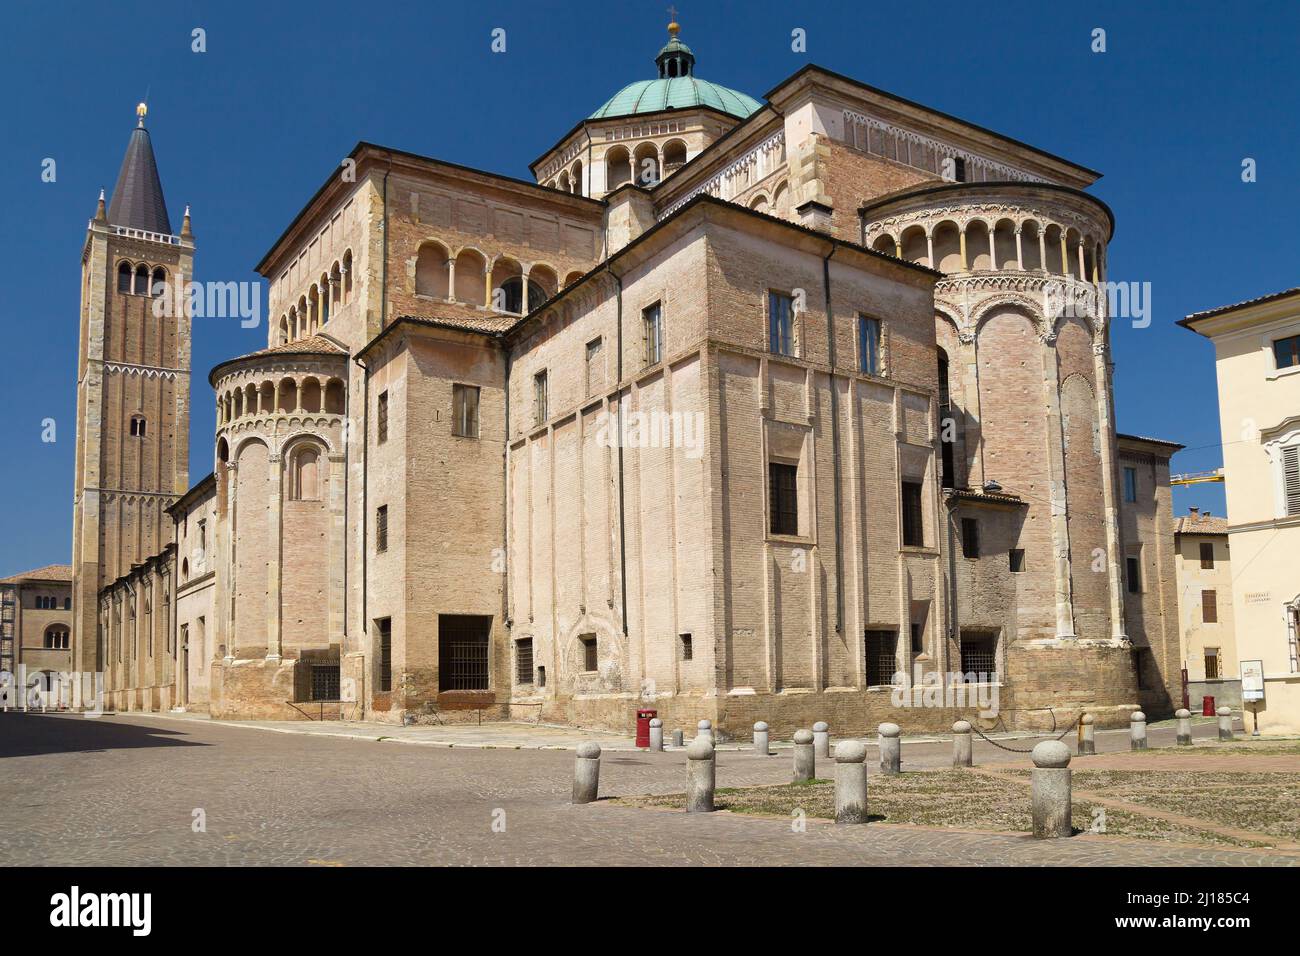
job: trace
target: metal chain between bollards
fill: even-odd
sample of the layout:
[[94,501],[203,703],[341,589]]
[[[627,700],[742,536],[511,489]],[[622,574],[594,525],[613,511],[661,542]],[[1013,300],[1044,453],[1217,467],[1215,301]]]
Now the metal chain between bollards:
[[[1010,747],[1000,743],[984,734],[974,723],[970,722],[973,731],[986,741],[1005,751],[1024,754],[1031,753],[1033,748],[1025,749]],[[1075,728],[1081,719],[1082,713],[1060,735],[1053,739],[1060,741]],[[1056,721],[1054,712],[1051,708],[1047,708],[1052,717],[1053,729],[1046,734],[1050,739],[1056,728]]]

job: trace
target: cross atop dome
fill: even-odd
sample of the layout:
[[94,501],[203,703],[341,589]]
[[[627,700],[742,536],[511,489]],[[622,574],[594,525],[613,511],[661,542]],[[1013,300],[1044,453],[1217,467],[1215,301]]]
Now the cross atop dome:
[[679,40],[680,25],[676,20],[676,8],[671,6],[667,9],[672,19],[667,28],[670,38],[668,42],[660,51],[656,58],[660,79],[666,79],[692,76],[695,58],[690,48]]

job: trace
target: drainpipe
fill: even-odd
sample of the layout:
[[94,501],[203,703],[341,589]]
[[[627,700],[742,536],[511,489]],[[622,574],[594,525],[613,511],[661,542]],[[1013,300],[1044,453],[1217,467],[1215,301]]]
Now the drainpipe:
[[829,378],[833,452],[832,456],[834,489],[833,502],[835,534],[836,574],[836,633],[842,633],[844,622],[844,576],[842,514],[840,423],[838,392],[835,379],[836,357],[836,346],[829,267],[830,261],[839,246],[833,243],[829,253],[822,259],[822,265],[829,350],[830,373]]
[[624,428],[622,393],[623,369],[623,308],[622,295],[623,289],[621,278],[613,273],[607,262],[606,271],[616,283],[616,343],[617,357],[616,361],[617,401],[617,462],[618,480],[621,600],[622,608],[622,630],[625,637],[629,634],[628,615],[625,503],[624,452],[623,444]]
[[504,568],[502,590],[502,619],[508,629],[512,626],[509,610],[509,551],[510,547],[509,518],[509,479],[508,450],[510,439],[510,387],[512,363],[510,346],[503,341],[504,359],[504,433],[503,456],[503,497],[502,518],[503,522]]
[[369,369],[359,356],[352,360],[364,370],[363,387],[361,462],[362,481],[361,486],[361,508],[362,512],[360,541],[361,563],[360,597],[361,603],[361,635],[366,633],[368,566],[368,451]]

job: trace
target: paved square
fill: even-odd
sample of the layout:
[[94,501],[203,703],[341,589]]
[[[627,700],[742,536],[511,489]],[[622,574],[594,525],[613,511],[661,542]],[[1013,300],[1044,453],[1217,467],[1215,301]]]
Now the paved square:
[[[1112,864],[1297,865],[1300,855],[1207,848],[1089,836],[1040,843],[1025,836],[876,825],[848,828],[812,823],[800,834],[783,821],[729,814],[696,815],[598,804],[569,806],[572,751],[453,748],[260,730],[205,721],[136,716],[84,717],[0,713],[0,850],[9,865],[625,865],[629,864],[882,865]],[[668,793],[683,789],[684,755],[610,752],[602,760],[601,794]],[[724,750],[718,757],[719,788],[783,782],[789,774],[789,752],[768,758]],[[915,766],[937,759],[918,743]],[[195,809],[205,816],[206,833],[192,830]],[[951,745],[927,745],[936,754]]]

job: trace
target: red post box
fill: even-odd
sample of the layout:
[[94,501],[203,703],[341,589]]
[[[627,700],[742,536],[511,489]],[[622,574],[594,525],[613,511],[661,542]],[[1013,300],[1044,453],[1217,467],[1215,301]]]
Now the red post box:
[[1203,708],[1202,715],[1208,717],[1216,716],[1217,711],[1215,697],[1211,696],[1203,696]]
[[650,720],[657,716],[657,711],[653,709],[639,709],[637,713],[636,734],[636,747],[641,748],[650,748]]

